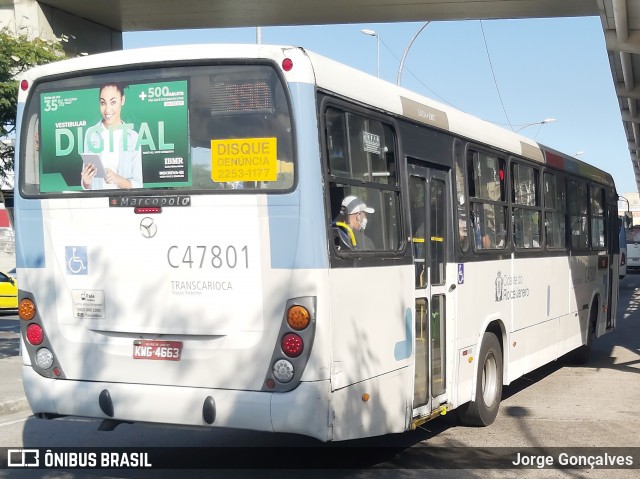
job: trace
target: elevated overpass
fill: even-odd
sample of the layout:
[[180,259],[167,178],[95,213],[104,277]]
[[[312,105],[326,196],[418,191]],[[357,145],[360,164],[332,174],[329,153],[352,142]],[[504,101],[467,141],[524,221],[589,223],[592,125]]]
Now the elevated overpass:
[[319,2],[315,0],[182,0],[178,2],[170,0],[112,0],[108,5],[84,0],[39,0],[41,4],[78,16],[119,31],[132,31],[170,29],[325,24],[403,22],[429,20],[484,19],[600,15],[599,2],[595,0],[360,0],[326,0]]
[[599,16],[602,23],[610,65],[637,186],[640,187],[640,23],[640,1],[634,0],[401,0],[299,0],[146,0],[112,0],[108,3],[82,0],[0,0],[0,11],[13,7],[14,29],[21,30],[24,17],[38,18],[35,28],[41,35],[49,32],[60,37],[64,32],[75,31],[73,46],[78,52],[93,52],[122,48],[121,32],[172,29],[268,26],[318,24],[373,23],[437,20],[498,19],[587,16]]

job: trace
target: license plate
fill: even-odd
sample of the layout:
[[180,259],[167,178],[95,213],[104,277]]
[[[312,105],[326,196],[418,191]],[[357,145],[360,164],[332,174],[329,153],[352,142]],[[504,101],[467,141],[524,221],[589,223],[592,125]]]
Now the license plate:
[[135,340],[133,346],[133,359],[162,360],[179,361],[181,357],[182,347],[182,342],[178,341],[139,340]]

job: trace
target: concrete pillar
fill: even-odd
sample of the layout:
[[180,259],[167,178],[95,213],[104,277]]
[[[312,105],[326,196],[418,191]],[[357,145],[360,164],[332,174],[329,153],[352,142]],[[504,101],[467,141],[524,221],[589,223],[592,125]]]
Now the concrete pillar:
[[25,34],[30,38],[39,38],[52,41],[59,40],[68,56],[72,57],[83,54],[89,54],[122,49],[122,32],[111,29],[101,25],[48,6],[39,4],[36,0],[0,0],[0,28],[5,28],[17,34]]

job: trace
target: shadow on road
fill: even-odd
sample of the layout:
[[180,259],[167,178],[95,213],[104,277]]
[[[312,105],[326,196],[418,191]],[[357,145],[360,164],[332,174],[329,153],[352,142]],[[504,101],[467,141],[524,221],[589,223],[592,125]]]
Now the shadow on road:
[[3,359],[19,355],[20,347],[20,338],[19,340],[20,325],[16,315],[11,313],[4,312],[0,312],[0,359]]

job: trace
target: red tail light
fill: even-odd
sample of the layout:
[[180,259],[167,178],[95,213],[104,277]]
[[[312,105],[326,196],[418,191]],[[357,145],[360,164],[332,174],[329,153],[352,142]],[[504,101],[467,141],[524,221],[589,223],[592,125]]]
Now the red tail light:
[[289,357],[295,358],[301,355],[303,351],[304,347],[303,341],[299,335],[292,333],[287,333],[283,338],[281,344],[282,349],[284,353]]
[[32,323],[27,328],[26,335],[28,342],[32,345],[39,345],[43,342],[44,338],[44,333],[42,328],[38,324]]

